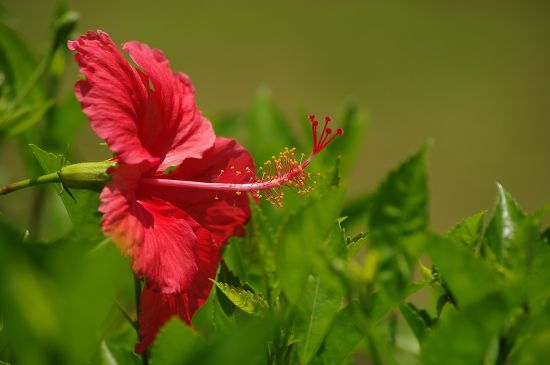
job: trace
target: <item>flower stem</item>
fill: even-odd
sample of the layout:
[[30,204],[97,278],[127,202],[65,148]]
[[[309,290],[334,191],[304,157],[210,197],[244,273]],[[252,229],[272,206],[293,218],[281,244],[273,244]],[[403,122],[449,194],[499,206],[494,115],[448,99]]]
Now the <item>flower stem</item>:
[[[137,326],[135,327],[139,341],[140,343],[142,339],[139,329],[139,322],[141,309],[140,308],[140,302],[142,287],[141,283],[141,279],[134,273],[134,289],[136,309],[137,319]],[[149,365],[149,350],[145,349],[141,354],[142,361],[142,365]]]
[[35,178],[23,180],[9,184],[0,187],[0,195],[5,195],[11,192],[19,190],[33,186],[49,183],[61,182],[60,175],[56,172],[57,173],[52,173],[40,176]]

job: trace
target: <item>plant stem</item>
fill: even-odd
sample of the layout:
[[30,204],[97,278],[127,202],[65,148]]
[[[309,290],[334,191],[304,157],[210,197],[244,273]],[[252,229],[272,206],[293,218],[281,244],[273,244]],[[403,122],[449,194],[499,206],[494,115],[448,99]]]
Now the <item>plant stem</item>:
[[57,172],[48,174],[39,176],[35,178],[22,180],[17,182],[13,183],[0,187],[0,195],[4,195],[12,192],[33,186],[49,183],[62,182]]
[[[136,309],[137,319],[137,323],[136,330],[139,341],[141,342],[142,338],[139,330],[140,306],[140,300],[142,287],[141,284],[141,279],[134,273],[134,289]],[[145,349],[141,354],[142,361],[142,365],[149,365],[149,350]]]

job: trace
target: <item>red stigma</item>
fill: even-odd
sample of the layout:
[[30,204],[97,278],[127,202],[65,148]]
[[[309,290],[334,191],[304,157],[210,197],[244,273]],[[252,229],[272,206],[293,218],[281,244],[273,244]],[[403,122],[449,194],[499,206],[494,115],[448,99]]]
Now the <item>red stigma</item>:
[[314,115],[310,115],[309,117],[312,122],[312,129],[313,145],[312,156],[318,153],[326,147],[333,141],[336,136],[343,134],[343,130],[339,127],[336,131],[336,133],[332,134],[333,130],[327,126],[333,120],[328,116],[323,119],[325,119],[325,123],[320,135],[318,137],[317,128],[319,125],[318,121],[316,121]]

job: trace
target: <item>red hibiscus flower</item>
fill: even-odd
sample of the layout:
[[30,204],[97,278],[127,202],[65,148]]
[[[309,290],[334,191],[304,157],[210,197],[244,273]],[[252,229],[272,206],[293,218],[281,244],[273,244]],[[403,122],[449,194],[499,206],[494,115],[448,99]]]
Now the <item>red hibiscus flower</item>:
[[[100,196],[100,211],[104,213],[102,227],[105,234],[110,236],[123,253],[131,257],[134,272],[147,280],[141,299],[140,327],[141,341],[136,348],[139,353],[150,345],[162,324],[175,314],[189,324],[193,315],[208,297],[212,284],[209,279],[214,277],[220,258],[220,249],[230,236],[242,233],[242,226],[251,217],[248,197],[230,192],[203,190],[184,191],[165,187],[140,185],[140,179],[147,177],[239,183],[250,181],[251,174],[255,174],[252,158],[246,150],[233,140],[215,136],[210,122],[202,116],[195,104],[193,87],[187,75],[172,72],[162,52],[136,42],[127,42],[123,47],[138,67],[132,66],[106,33],[97,30],[68,43],[85,78],[75,84],[76,95],[94,130],[117,155],[118,166]],[[220,174],[221,170],[229,171],[232,167],[247,174]],[[176,167],[175,171],[165,174],[166,169]]]
[[140,300],[139,327],[140,341],[135,348],[139,354],[152,344],[161,326],[172,316],[176,315],[187,323],[208,297],[220,258],[220,250],[231,235],[241,235],[251,213],[246,191],[258,197],[263,196],[277,205],[281,204],[283,186],[288,186],[300,192],[308,192],[308,173],[304,171],[314,156],[327,146],[342,130],[332,134],[327,117],[319,137],[317,132],[318,122],[311,115],[313,148],[309,158],[296,160],[293,149],[287,149],[261,169],[261,176],[257,178],[252,158],[248,152],[234,140],[215,136],[210,122],[202,116],[195,104],[193,87],[187,75],[172,72],[162,52],[137,42],[124,43],[123,49],[138,67],[133,66],[117,48],[105,31],[89,32],[68,44],[85,77],[75,84],[76,95],[94,130],[116,154],[117,165],[100,196],[100,211],[104,214],[102,228],[105,235],[110,236],[123,253],[131,258],[133,271],[146,281]]

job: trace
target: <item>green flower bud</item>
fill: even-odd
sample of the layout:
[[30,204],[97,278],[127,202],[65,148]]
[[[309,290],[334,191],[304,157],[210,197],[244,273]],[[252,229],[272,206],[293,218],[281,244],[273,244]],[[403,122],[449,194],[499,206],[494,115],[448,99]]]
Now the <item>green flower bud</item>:
[[111,176],[108,171],[112,168],[116,166],[116,162],[112,161],[104,161],[100,162],[88,162],[69,165],[63,167],[59,173],[59,176],[64,186],[68,188],[81,189],[85,189],[97,191],[101,191],[105,184],[110,180]]

